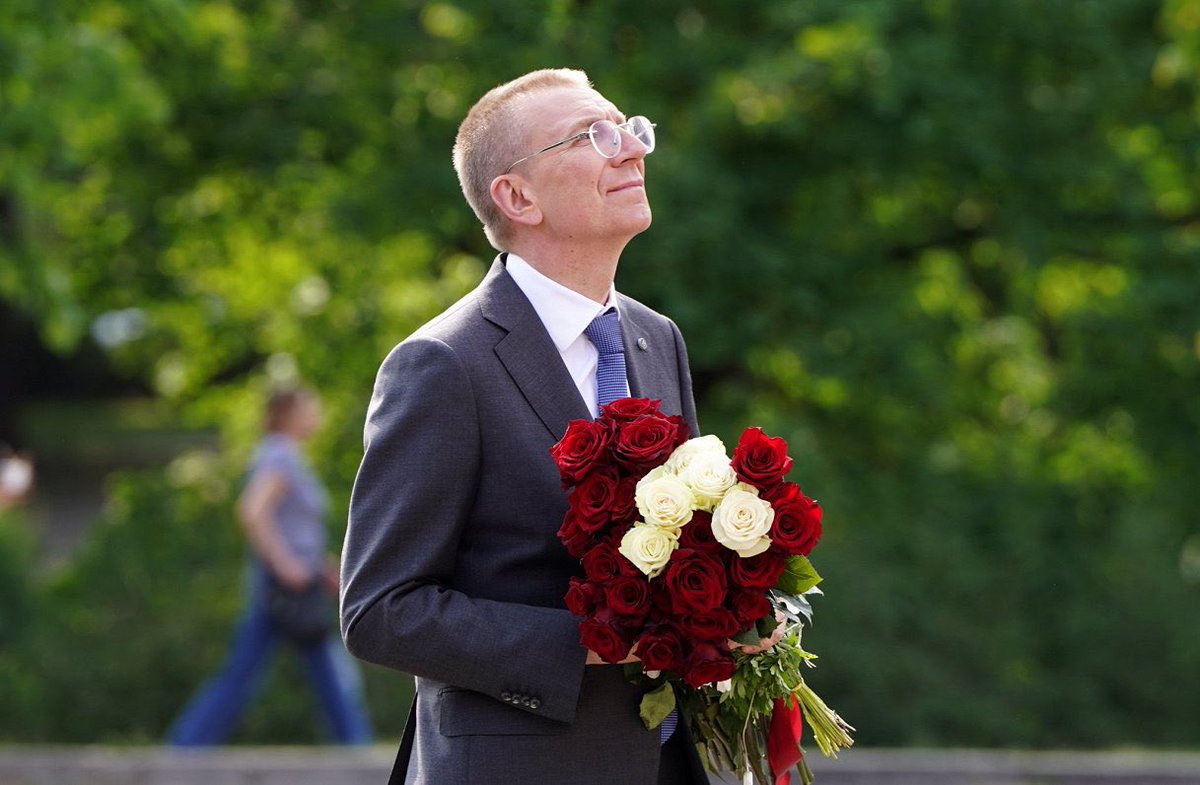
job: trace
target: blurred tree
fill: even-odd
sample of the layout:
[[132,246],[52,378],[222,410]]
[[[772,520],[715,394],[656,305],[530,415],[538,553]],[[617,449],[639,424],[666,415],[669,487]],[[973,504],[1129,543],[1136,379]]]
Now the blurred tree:
[[[1198,744],[1200,724],[1188,698],[1200,691],[1200,648],[1186,623],[1198,598],[1178,568],[1182,543],[1197,531],[1189,485],[1200,469],[1196,384],[1200,371],[1200,129],[1200,0],[902,0],[775,0],[766,3],[498,2],[149,0],[143,3],[13,0],[0,9],[0,299],[37,317],[44,342],[64,352],[83,341],[100,343],[115,368],[146,381],[193,422],[220,424],[236,454],[249,444],[265,377],[299,373],[324,391],[333,416],[320,450],[325,478],[344,503],[359,454],[361,421],[375,367],[389,347],[476,282],[492,256],[455,184],[448,153],[458,120],[478,94],[521,71],[547,65],[583,66],[606,96],[659,122],[660,146],[647,165],[657,224],[626,251],[619,286],[676,317],[688,338],[705,428],[728,438],[749,423],[788,437],[797,460],[796,478],[827,507],[827,538],[815,554],[829,587],[810,644],[827,659],[815,676],[822,692],[859,727],[863,743],[1029,745]],[[181,677],[156,709],[103,725],[114,736],[145,738],[192,686]],[[37,730],[6,726],[8,736],[85,739],[88,729],[49,721]],[[181,553],[176,585],[195,582]],[[198,677],[209,663],[171,664]],[[59,589],[44,601],[70,604]]]

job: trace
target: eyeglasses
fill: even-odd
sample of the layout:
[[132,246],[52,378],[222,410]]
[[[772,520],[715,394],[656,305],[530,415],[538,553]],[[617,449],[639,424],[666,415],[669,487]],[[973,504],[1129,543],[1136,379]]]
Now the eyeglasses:
[[599,120],[592,123],[588,130],[575,134],[548,146],[511,164],[503,173],[507,174],[518,165],[543,153],[558,147],[587,137],[598,154],[607,159],[615,158],[621,151],[623,144],[622,130],[629,133],[645,148],[644,153],[649,155],[655,148],[655,124],[643,116],[636,116],[623,123],[618,124],[608,120]]

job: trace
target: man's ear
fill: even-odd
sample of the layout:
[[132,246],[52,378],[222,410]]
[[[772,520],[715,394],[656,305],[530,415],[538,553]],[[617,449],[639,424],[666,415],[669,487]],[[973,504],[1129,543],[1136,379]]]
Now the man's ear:
[[532,226],[540,224],[544,218],[536,200],[536,196],[531,184],[518,175],[507,174],[496,177],[491,183],[490,194],[493,201],[504,215],[512,222]]

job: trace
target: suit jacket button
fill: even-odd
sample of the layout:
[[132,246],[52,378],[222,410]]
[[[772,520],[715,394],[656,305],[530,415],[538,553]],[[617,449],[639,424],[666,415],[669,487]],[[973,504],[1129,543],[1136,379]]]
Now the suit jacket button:
[[507,702],[511,702],[513,697],[509,691],[503,691],[500,696],[503,701]]
[[526,707],[531,707],[533,701],[527,696],[523,696],[521,700],[522,705]]
[[541,704],[539,699],[535,697],[530,700],[529,707],[535,710],[539,708]]

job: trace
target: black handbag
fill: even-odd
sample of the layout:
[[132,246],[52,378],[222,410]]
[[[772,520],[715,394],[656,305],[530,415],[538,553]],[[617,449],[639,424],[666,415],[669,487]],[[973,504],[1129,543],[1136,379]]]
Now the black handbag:
[[285,636],[298,644],[311,645],[324,639],[331,630],[332,604],[329,596],[319,580],[312,581],[306,588],[296,591],[283,586],[272,578],[268,580],[266,603],[268,617]]

